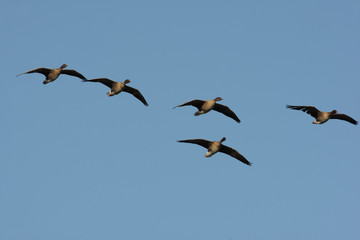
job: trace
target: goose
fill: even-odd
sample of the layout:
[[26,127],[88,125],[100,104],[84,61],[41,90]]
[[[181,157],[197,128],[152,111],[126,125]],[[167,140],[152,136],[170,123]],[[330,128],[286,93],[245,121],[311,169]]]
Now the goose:
[[193,116],[198,116],[206,113],[212,110],[218,111],[219,112],[235,120],[236,122],[240,123],[240,120],[232,110],[228,107],[227,106],[216,103],[217,102],[223,100],[221,97],[218,97],[212,100],[200,100],[196,99],[182,104],[174,107],[173,109],[177,108],[175,107],[180,107],[190,105],[195,107],[199,110],[193,114],[195,115]]
[[311,123],[316,124],[322,124],[326,122],[330,119],[337,119],[344,120],[355,125],[359,124],[356,120],[347,115],[337,113],[337,109],[330,112],[323,112],[312,106],[298,106],[286,105],[286,109],[287,108],[294,110],[300,110],[310,115],[316,119]]
[[148,106],[148,104],[143,96],[138,89],[133,88],[126,85],[127,84],[131,82],[129,79],[126,79],[123,83],[114,81],[110,79],[106,78],[98,78],[96,79],[88,79],[90,80],[85,79],[84,82],[99,82],[105,85],[110,88],[110,90],[107,94],[109,97],[112,96],[116,95],[123,91],[131,94],[138,99],[146,106]]
[[84,80],[86,79],[83,75],[76,71],[71,69],[63,69],[67,67],[67,66],[68,65],[64,64],[59,68],[52,69],[46,68],[39,68],[28,71],[17,75],[17,77],[24,74],[35,73],[40,73],[44,75],[45,75],[46,79],[43,82],[43,84],[46,84],[54,81],[58,78],[60,74],[65,74],[77,77]]
[[180,140],[177,142],[188,143],[197,144],[203,147],[208,149],[207,154],[206,152],[205,157],[210,157],[215,154],[215,153],[220,152],[224,153],[233,157],[247,165],[251,166],[252,164],[242,155],[234,149],[229,147],[222,144],[226,139],[224,136],[220,141],[210,141],[202,139],[196,139]]

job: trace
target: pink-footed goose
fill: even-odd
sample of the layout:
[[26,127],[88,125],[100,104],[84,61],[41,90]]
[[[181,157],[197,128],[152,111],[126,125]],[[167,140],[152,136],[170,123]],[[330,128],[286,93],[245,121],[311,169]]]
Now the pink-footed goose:
[[219,112],[233,119],[240,124],[240,120],[232,110],[228,107],[227,106],[216,103],[218,101],[224,100],[220,97],[218,97],[212,100],[200,100],[196,99],[174,107],[174,108],[179,107],[190,105],[195,107],[199,110],[193,114],[196,116],[200,116],[198,115],[204,114],[212,110],[218,111]]
[[323,112],[312,106],[297,106],[287,105],[286,107],[290,109],[296,110],[300,110],[310,115],[316,119],[311,123],[316,124],[322,124],[326,122],[330,119],[337,119],[346,121],[355,125],[359,124],[356,120],[347,115],[337,113],[337,109],[330,112]]
[[131,94],[138,99],[146,106],[148,106],[148,104],[143,96],[138,89],[133,88],[126,85],[126,84],[130,83],[130,79],[126,79],[123,83],[114,81],[110,79],[106,78],[96,78],[98,79],[83,80],[86,82],[99,82],[105,85],[110,88],[110,91],[106,94],[109,96],[113,96],[118,94],[123,91]]
[[68,65],[64,64],[59,68],[52,69],[46,68],[38,68],[16,75],[19,76],[23,74],[36,73],[40,73],[44,75],[45,75],[46,79],[43,82],[43,84],[46,84],[54,81],[58,78],[60,74],[64,74],[74,76],[84,80],[86,80],[86,79],[83,75],[76,71],[71,69],[63,69],[67,67],[67,66]]
[[252,164],[242,155],[234,149],[229,147],[222,144],[226,139],[224,136],[220,141],[210,141],[202,139],[197,139],[179,140],[178,142],[188,143],[197,144],[205,148],[208,150],[204,157],[210,157],[215,154],[215,153],[220,152],[224,153],[233,157],[247,165],[251,166]]

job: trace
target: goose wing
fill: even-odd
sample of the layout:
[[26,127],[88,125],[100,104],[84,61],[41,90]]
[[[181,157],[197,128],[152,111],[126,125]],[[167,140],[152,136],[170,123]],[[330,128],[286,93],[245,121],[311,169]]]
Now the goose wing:
[[180,105],[175,106],[174,108],[179,107],[190,105],[195,107],[199,109],[197,110],[201,110],[201,106],[206,102],[202,100],[194,99],[196,100],[192,100],[188,102],[184,103]]
[[107,78],[98,78],[96,79],[92,79],[88,80],[86,79],[82,79],[86,82],[99,82],[105,85],[110,88],[112,88],[113,83],[115,83],[115,81],[113,81]]
[[229,155],[233,157],[247,165],[251,166],[253,164],[246,159],[246,158],[234,149],[229,147],[225,145],[221,145],[220,149],[219,150],[219,151]]
[[334,114],[330,115],[330,118],[333,119],[337,119],[344,120],[355,125],[359,124],[358,123],[356,120],[347,115],[343,114]]
[[213,108],[213,110],[217,111],[233,119],[237,122],[240,123],[240,120],[232,110],[228,107],[224,105],[218,104],[216,103]]
[[46,76],[50,73],[51,69],[45,68],[36,68],[38,69],[34,69],[23,73],[16,75],[19,76],[24,74],[33,73],[40,73]]
[[146,106],[148,106],[148,104],[143,96],[138,89],[133,88],[126,85],[125,85],[124,89],[122,90],[131,94],[138,99]]
[[64,74],[74,76],[79,78],[83,80],[87,80],[86,79],[83,75],[76,71],[72,69],[63,69],[62,71],[61,69],[61,74]]
[[196,144],[201,146],[205,148],[208,148],[212,142],[207,140],[201,139],[189,139],[187,140],[180,140],[177,142],[189,143]]
[[316,108],[312,106],[295,106],[287,105],[286,107],[290,109],[296,110],[300,110],[306,113],[311,115],[312,117],[317,118],[319,113],[321,112]]

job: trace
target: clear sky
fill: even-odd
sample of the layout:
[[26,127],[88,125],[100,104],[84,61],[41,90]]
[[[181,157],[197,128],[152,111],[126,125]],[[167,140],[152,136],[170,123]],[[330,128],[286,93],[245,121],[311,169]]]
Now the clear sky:
[[[332,120],[323,125],[312,125],[313,118],[300,111],[286,110],[285,105],[313,105],[324,111],[338,110],[360,121],[360,44],[360,1],[307,1],[157,1],[52,1],[2,0],[0,4],[1,59],[0,106],[1,110],[0,151],[0,239],[8,240],[149,239],[285,239],[355,239],[359,237],[360,195],[360,128],[344,121]],[[149,104],[148,108],[127,92],[110,98],[106,94],[109,88],[99,83],[83,83],[79,78],[63,75],[53,82],[43,86],[44,75],[36,73],[15,77],[20,73],[39,67],[56,68],[65,63],[89,79],[104,77],[117,81],[132,80],[129,85],[140,90]],[[218,140],[225,136],[227,140],[224,144],[236,149],[254,164],[250,167],[225,154],[218,153],[210,158],[205,158],[206,149],[196,145],[175,142],[182,139],[199,138]],[[241,120],[240,124],[216,112],[194,117],[195,107],[171,108],[192,99],[212,99],[219,96],[224,99],[221,103],[230,107]]]

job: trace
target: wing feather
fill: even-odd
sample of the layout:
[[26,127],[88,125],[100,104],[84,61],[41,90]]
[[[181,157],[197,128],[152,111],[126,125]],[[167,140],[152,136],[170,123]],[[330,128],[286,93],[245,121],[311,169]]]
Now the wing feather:
[[317,118],[319,113],[321,112],[316,108],[312,106],[294,106],[288,105],[285,107],[295,110],[300,110],[310,115],[315,118]]
[[115,81],[113,81],[107,78],[99,78],[95,79],[91,79],[87,80],[88,79],[83,79],[85,83],[86,82],[99,82],[105,85],[110,88],[112,88],[113,83],[115,83]]
[[24,74],[35,73],[40,73],[46,76],[50,73],[51,69],[45,68],[36,68],[38,69],[34,69],[23,73],[16,75],[19,76]]
[[190,139],[186,140],[180,140],[177,142],[189,143],[196,144],[201,146],[207,149],[212,142],[207,140],[201,139]]
[[250,162],[242,155],[234,149],[222,144],[219,150],[219,152],[222,152],[231,156],[242,162],[247,165],[251,166],[253,164]]
[[334,114],[330,115],[331,120],[332,119],[335,119],[344,120],[355,125],[359,124],[358,123],[356,120],[347,115],[343,114]]
[[148,104],[143,96],[138,89],[133,88],[126,85],[125,85],[124,89],[122,90],[131,94],[138,99],[146,106],[148,106]]
[[87,80],[86,79],[83,75],[76,71],[72,69],[63,69],[61,72],[61,74],[64,74],[74,76],[79,78],[83,80]]
[[240,120],[232,110],[228,107],[224,105],[218,104],[216,103],[214,106],[213,110],[217,111],[233,119],[237,122],[240,123]]
[[174,108],[179,107],[190,105],[195,107],[199,109],[197,110],[201,110],[201,106],[206,102],[202,100],[194,99],[196,100],[192,100],[187,102],[180,105],[175,106]]

